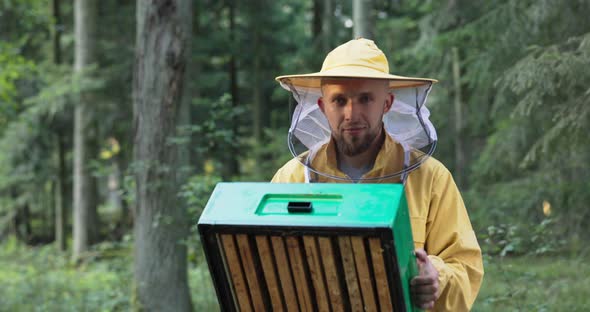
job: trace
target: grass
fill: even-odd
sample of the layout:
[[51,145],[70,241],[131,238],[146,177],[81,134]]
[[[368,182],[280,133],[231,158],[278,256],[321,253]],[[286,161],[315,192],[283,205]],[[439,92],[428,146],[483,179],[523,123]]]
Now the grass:
[[132,276],[129,263],[125,257],[117,256],[90,261],[78,267],[72,266],[69,262],[69,255],[55,251],[51,246],[32,248],[16,243],[12,239],[0,246],[0,304],[0,311],[128,311],[130,306],[130,283]]
[[[133,277],[131,251],[130,245],[105,244],[96,246],[84,263],[78,266],[72,265],[69,261],[70,254],[56,251],[53,246],[29,247],[18,243],[12,238],[0,244],[0,311],[57,311],[61,312],[76,311],[132,311],[132,285]],[[189,282],[195,311],[218,311],[217,301],[206,263],[200,261],[200,265],[190,265],[189,270]]]
[[[131,267],[132,263],[129,245],[117,245],[111,244],[98,246],[93,252],[93,256],[80,266],[72,266],[69,262],[69,255],[55,251],[51,246],[37,247],[28,247],[9,239],[0,245],[0,311],[128,311],[132,309],[131,288],[133,276]],[[489,257],[485,259],[486,274],[482,288],[472,311],[587,311],[590,304],[590,262],[584,260],[583,254],[575,256],[562,256],[540,257],[527,256],[511,258]],[[200,265],[189,267],[189,282],[195,311],[218,311],[216,298],[206,264],[200,261]]]
[[585,256],[578,255],[568,257],[562,256],[540,257],[526,256],[514,258],[486,258],[484,263],[486,272],[483,285],[474,307],[473,311],[588,311],[590,304],[590,263]]

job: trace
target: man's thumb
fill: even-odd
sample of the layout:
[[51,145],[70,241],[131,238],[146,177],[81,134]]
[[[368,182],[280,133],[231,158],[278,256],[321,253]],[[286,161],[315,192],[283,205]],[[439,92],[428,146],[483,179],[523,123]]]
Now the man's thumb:
[[423,249],[416,249],[415,252],[417,258],[419,263],[423,263],[427,261],[428,259],[428,257],[426,253]]

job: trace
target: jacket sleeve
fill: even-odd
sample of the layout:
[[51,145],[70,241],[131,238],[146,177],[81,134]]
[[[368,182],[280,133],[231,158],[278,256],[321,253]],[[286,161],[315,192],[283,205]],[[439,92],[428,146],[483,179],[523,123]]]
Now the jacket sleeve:
[[431,261],[439,273],[439,280],[440,296],[434,307],[434,311],[469,311],[478,294],[484,273],[481,251],[467,213],[465,206],[458,189],[450,173],[446,168],[440,170],[434,178],[429,212],[426,227],[426,234],[425,249]]
[[288,162],[276,172],[271,181],[271,183],[302,183],[305,181],[304,174],[304,167],[300,164],[298,160],[292,159]]
[[271,180],[270,182],[273,183],[286,183],[288,182],[288,178],[284,172],[283,173],[284,169],[282,168],[280,168],[275,174]]

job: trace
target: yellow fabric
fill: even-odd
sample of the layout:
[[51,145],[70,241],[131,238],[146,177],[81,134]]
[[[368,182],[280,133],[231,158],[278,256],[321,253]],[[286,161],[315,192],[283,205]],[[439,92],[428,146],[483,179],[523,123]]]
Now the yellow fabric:
[[[479,291],[484,273],[481,252],[460,193],[450,173],[442,163],[431,157],[417,169],[409,174],[405,189],[409,210],[415,247],[425,249],[430,259],[439,272],[440,296],[435,305],[434,311],[469,311]],[[403,158],[403,149],[387,135],[386,139],[375,161],[373,169],[363,176],[364,178],[384,176],[385,174],[399,171]],[[334,144],[330,143],[320,148],[313,160],[312,167],[331,175],[346,177],[337,167]],[[271,182],[280,183],[305,183],[304,175],[305,167],[296,159],[292,159],[277,171]],[[347,182],[328,178],[311,173],[312,182]],[[398,183],[399,178],[380,181],[380,183]]]

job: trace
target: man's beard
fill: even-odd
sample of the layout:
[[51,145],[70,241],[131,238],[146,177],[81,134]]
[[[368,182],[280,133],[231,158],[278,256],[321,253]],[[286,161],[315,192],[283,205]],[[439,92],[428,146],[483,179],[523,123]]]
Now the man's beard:
[[362,136],[350,136],[348,141],[345,139],[344,135],[341,134],[335,137],[337,147],[339,152],[345,155],[350,157],[359,155],[368,150],[375,139],[378,135],[379,131],[374,132],[368,132]]

